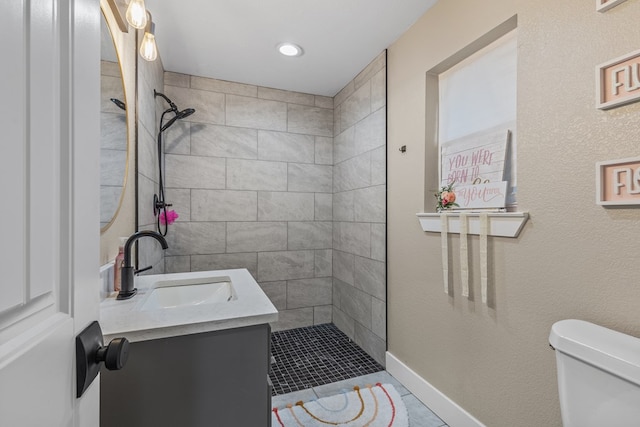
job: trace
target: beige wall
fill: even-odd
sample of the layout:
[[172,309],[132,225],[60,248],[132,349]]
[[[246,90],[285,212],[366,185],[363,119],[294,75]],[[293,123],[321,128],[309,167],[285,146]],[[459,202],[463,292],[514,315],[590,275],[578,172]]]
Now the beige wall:
[[[640,103],[604,112],[595,109],[594,66],[638,48],[640,3],[628,1],[604,14],[596,12],[594,1],[522,1],[494,0],[483,2],[449,0],[439,2],[388,50],[388,335],[389,351],[487,426],[561,426],[553,352],[548,347],[548,333],[553,322],[566,318],[580,318],[640,337],[639,257],[640,211],[636,209],[605,209],[595,204],[595,161],[638,156]],[[478,297],[470,302],[460,296],[459,274],[454,275],[455,296],[449,297],[443,293],[439,234],[422,233],[414,213],[434,210],[432,188],[424,188],[425,166],[425,72],[517,13],[518,17],[518,208],[532,216],[518,239],[491,238],[493,278],[490,291],[495,294],[495,306],[487,309]],[[479,297],[478,241],[471,239],[473,289]],[[408,152],[403,156],[397,149],[406,143]],[[454,253],[459,246],[458,236],[452,238]],[[427,163],[436,165],[430,148]],[[459,271],[459,259],[453,261]]]

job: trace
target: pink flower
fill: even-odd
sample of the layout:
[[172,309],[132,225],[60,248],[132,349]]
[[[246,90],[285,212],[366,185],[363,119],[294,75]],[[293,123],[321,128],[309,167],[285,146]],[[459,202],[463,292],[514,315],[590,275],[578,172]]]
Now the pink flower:
[[455,202],[456,198],[455,193],[451,191],[443,191],[441,197],[443,206],[447,206]]
[[165,216],[165,210],[161,211],[159,217],[161,225],[162,224],[172,224],[180,216],[173,210],[167,210],[166,213],[166,219]]

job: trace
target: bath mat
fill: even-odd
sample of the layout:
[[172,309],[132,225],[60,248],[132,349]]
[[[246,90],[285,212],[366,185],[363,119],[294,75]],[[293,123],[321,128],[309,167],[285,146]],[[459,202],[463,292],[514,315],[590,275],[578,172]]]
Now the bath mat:
[[391,384],[368,385],[362,388],[354,387],[353,391],[346,391],[339,394],[307,402],[298,402],[279,409],[273,407],[272,414],[272,427],[320,427],[337,426],[360,427],[408,427],[408,417],[406,408],[399,394]]

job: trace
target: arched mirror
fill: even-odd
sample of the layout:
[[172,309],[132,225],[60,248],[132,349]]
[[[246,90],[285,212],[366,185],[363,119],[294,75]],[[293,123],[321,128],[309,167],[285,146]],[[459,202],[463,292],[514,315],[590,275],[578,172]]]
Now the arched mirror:
[[100,227],[102,233],[112,224],[122,203],[126,181],[128,163],[127,116],[127,101],[125,95],[121,67],[110,30],[103,15],[101,27],[101,95],[100,120],[101,124],[100,187]]

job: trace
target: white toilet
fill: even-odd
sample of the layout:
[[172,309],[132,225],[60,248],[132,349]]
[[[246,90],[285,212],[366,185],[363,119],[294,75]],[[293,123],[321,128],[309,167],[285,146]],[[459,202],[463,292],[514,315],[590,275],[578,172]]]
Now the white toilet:
[[556,353],[559,392],[562,417],[564,427],[629,427],[640,426],[640,339],[583,321],[570,319],[557,322],[552,326],[549,340]]

